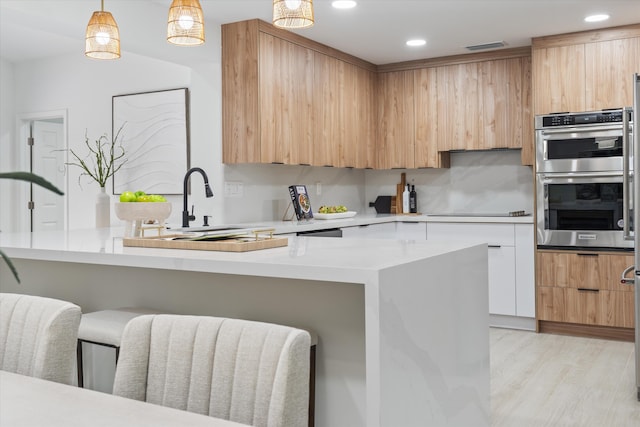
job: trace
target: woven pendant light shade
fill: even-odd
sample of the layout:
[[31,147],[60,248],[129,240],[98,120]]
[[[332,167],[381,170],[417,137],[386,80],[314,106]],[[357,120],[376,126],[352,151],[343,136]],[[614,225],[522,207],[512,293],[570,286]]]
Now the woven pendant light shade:
[[104,11],[104,1],[102,0],[101,5],[101,11],[94,12],[87,26],[85,40],[85,56],[96,59],[116,59],[120,58],[120,43],[118,27],[111,13]]
[[203,12],[198,0],[173,0],[169,10],[167,30],[167,41],[177,45],[190,46],[203,44],[205,41]]
[[273,25],[277,27],[290,29],[295,28],[304,28],[311,27],[314,23],[313,0],[273,0]]

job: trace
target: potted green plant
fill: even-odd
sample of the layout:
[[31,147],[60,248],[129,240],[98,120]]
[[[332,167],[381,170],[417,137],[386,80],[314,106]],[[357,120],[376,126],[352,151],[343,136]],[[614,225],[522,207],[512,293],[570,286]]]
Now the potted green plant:
[[[59,195],[63,195],[64,193],[48,181],[39,176],[29,172],[10,172],[6,173],[0,173],[0,179],[11,179],[25,181],[41,186]],[[18,283],[20,283],[18,272],[8,256],[0,249],[0,256],[5,262],[14,276]]]

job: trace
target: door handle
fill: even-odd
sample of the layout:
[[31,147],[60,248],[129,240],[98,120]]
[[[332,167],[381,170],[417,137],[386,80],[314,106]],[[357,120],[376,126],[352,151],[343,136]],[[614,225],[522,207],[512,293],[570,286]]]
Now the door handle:
[[631,196],[632,186],[630,182],[632,178],[631,173],[630,162],[632,150],[630,144],[629,136],[630,132],[629,113],[630,112],[628,108],[623,108],[623,133],[622,137],[623,165],[623,210],[622,214],[623,218],[623,240],[633,240],[634,238],[631,229],[631,221],[632,213],[634,208]]
[[635,271],[635,265],[631,265],[624,270],[621,275],[620,283],[622,284],[629,285],[634,285],[635,283],[635,278],[629,278],[625,277],[630,273],[628,272]]

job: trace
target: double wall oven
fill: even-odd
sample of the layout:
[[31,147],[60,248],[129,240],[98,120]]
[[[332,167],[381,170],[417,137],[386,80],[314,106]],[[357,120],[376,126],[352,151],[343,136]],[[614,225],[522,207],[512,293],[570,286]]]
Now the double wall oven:
[[633,175],[631,144],[631,109],[618,109],[583,113],[563,113],[535,116],[536,138],[536,190],[537,244],[539,248],[633,250],[633,241],[629,239],[631,223],[623,218],[631,218],[631,190],[623,185],[623,181]]

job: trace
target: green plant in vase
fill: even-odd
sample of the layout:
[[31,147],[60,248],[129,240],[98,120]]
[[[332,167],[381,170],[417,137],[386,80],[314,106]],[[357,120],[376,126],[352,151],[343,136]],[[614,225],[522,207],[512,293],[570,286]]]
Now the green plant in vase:
[[67,165],[76,166],[83,170],[78,179],[80,181],[83,176],[87,176],[97,182],[101,188],[104,188],[108,179],[114,175],[126,162],[124,146],[119,142],[120,134],[125,125],[124,123],[110,141],[106,133],[102,135],[92,143],[89,138],[86,130],[85,133],[85,144],[90,152],[86,156],[82,157],[73,149],[68,150],[74,160],[66,163]]
[[106,194],[105,187],[108,179],[112,177],[126,162],[125,155],[125,150],[123,146],[119,141],[121,132],[125,124],[123,124],[111,140],[106,133],[102,135],[95,141],[91,142],[85,130],[85,143],[89,151],[87,155],[82,157],[73,149],[68,150],[73,159],[67,165],[75,166],[81,168],[83,171],[78,178],[79,185],[83,176],[89,177],[99,184],[101,190],[96,203],[96,227],[106,227],[110,226],[110,197]]

